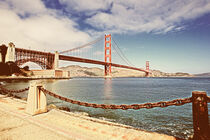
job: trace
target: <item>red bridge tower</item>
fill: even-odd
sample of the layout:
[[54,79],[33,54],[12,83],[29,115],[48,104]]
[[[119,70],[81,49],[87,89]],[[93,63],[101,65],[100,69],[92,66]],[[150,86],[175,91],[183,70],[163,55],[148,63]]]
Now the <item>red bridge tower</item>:
[[150,76],[149,75],[149,61],[146,61],[146,69],[147,73],[146,71],[146,77]]
[[105,69],[105,76],[111,76],[111,34],[107,35],[105,35],[105,64],[106,62]]
[[146,71],[149,71],[149,61],[146,61]]

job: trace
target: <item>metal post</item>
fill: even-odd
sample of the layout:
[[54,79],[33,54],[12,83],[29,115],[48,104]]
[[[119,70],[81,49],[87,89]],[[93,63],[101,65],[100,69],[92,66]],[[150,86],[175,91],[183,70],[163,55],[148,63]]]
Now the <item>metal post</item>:
[[208,118],[208,113],[207,100],[207,96],[206,92],[202,91],[193,91],[192,94],[192,103],[193,117],[193,121],[194,133],[193,140],[205,140],[210,139],[210,130]]

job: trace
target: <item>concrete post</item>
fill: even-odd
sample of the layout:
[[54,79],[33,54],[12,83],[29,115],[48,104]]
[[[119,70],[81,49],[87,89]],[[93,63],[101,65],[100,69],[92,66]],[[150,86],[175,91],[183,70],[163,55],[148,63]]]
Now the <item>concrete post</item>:
[[39,84],[36,82],[32,82],[30,85],[27,101],[26,112],[31,115],[34,115],[42,113],[47,112],[47,105],[46,96],[41,90],[40,91],[38,87],[42,87],[42,86],[39,82]]
[[57,51],[55,52],[54,63],[53,68],[54,70],[58,69],[59,65],[59,53]]
[[10,62],[8,61],[15,62],[15,45],[11,42],[10,42],[8,47],[7,50],[5,62]]

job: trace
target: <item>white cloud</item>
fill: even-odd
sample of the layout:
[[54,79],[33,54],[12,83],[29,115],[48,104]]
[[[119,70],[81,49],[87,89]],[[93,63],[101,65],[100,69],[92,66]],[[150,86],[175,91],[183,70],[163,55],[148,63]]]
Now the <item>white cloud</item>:
[[[86,19],[80,19],[84,22],[101,30],[98,31],[90,28],[83,31],[77,28],[79,25],[73,16],[72,18],[62,16],[62,11],[55,10],[47,8],[41,0],[5,0],[0,2],[0,32],[1,30],[0,39],[1,44],[7,44],[11,41],[15,43],[17,47],[36,49],[55,50],[66,50],[89,42],[92,38],[89,34],[95,37],[100,36],[105,33],[138,33],[142,32],[165,33],[172,31],[179,31],[188,27],[181,24],[181,22],[190,19],[194,19],[206,13],[210,13],[210,1],[204,0],[159,0],[158,2],[155,0],[129,0],[131,1],[120,0],[116,1],[112,0],[89,0],[88,2],[85,0],[58,0],[66,6],[71,16],[72,9],[73,10],[81,14],[89,15],[90,17]],[[103,12],[109,10],[109,12]],[[75,17],[80,18],[82,17]]]
[[[90,38],[88,34],[75,28],[78,24],[68,18],[64,17],[57,17],[55,11],[46,8],[40,0],[35,0],[31,1],[25,0],[24,1],[20,0],[8,0],[4,2],[0,2],[0,18],[1,16],[0,25],[0,29],[1,33],[0,36],[0,40],[1,44],[7,44],[12,41],[17,46],[15,47],[28,48],[42,50],[65,50],[88,42]],[[19,14],[23,15],[27,13],[30,15],[26,18],[20,18]]]
[[43,1],[37,0],[31,0],[33,1],[25,0],[5,0],[5,1],[9,6],[10,10],[15,11],[15,13],[22,15],[29,14],[37,14],[46,12],[47,10],[42,2]]
[[67,11],[68,9],[70,10],[74,10],[78,12],[89,12],[85,14],[94,13],[98,10],[104,10],[108,8],[109,8],[110,4],[111,4],[112,0],[87,0],[89,1],[85,0],[59,0],[61,4],[67,5]]
[[181,23],[182,22],[190,19],[194,19],[206,13],[210,13],[210,1],[204,0],[198,0],[200,1],[192,0],[157,0],[159,1],[153,0],[133,0],[129,1],[121,0],[113,1],[113,5],[110,13],[103,12],[99,12],[95,15],[86,20],[86,23],[90,24],[93,26],[108,32],[117,33],[127,33],[134,32],[132,33],[147,32],[158,32],[165,33],[171,31],[178,31],[175,29],[183,29]]

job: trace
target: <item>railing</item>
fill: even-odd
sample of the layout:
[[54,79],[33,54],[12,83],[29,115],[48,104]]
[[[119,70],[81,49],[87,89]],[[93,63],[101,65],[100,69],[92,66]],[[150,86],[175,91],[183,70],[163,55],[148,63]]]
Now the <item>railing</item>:
[[42,87],[39,87],[41,91],[42,91],[46,94],[47,94],[56,98],[70,103],[79,105],[87,107],[99,108],[106,109],[121,109],[123,110],[132,109],[136,110],[144,108],[149,109],[156,107],[166,107],[174,105],[178,106],[183,105],[187,103],[191,103],[192,101],[192,97],[183,99],[178,99],[170,101],[165,101],[154,103],[137,104],[128,105],[122,104],[123,105],[118,105],[110,104],[112,105],[103,104],[99,104],[83,102],[70,99],[59,95],[54,93],[47,90]]
[[22,93],[30,89],[29,88],[29,87],[23,89],[15,90],[11,90],[4,88],[0,85],[0,91],[1,91],[5,93],[12,93],[10,94],[15,93]]
[[46,112],[46,94],[47,94],[63,101],[87,107],[97,108],[108,109],[121,109],[123,110],[132,109],[136,110],[144,108],[149,109],[157,107],[161,107],[162,108],[175,105],[176,106],[180,106],[188,103],[192,103],[193,121],[193,125],[194,131],[193,140],[206,140],[210,139],[210,128],[208,118],[208,107],[207,105],[210,101],[210,96],[207,96],[206,92],[202,91],[193,91],[192,93],[192,97],[180,99],[177,99],[169,101],[164,101],[153,103],[136,104],[126,105],[124,104],[120,105],[110,104],[112,105],[102,104],[88,103],[70,99],[57,94],[47,90],[47,89],[43,88],[43,86],[39,84],[39,85],[35,84],[31,84],[30,87],[18,90],[9,90],[0,85],[0,92],[8,93],[12,94],[13,93],[18,93],[23,92],[29,90],[29,93],[27,101],[27,106],[26,110],[29,109],[28,113],[29,113],[33,115],[38,114],[42,112]]

